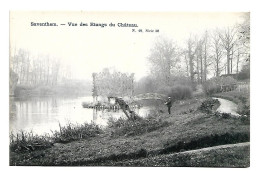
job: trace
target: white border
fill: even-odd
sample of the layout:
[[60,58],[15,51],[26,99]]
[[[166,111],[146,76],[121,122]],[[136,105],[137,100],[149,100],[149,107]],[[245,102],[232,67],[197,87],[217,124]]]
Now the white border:
[[207,12],[212,11],[251,11],[251,71],[252,69],[251,78],[251,105],[251,167],[246,169],[231,169],[189,168],[106,168],[93,168],[87,167],[87,171],[114,171],[118,172],[127,171],[163,171],[176,171],[209,172],[217,172],[222,171],[227,172],[254,171],[258,168],[259,152],[258,145],[260,140],[257,140],[259,129],[259,117],[255,102],[259,99],[259,87],[258,66],[260,57],[257,51],[259,43],[259,32],[255,31],[260,31],[259,24],[257,24],[259,14],[257,1],[243,0],[220,0],[216,1],[204,0],[183,0],[179,1],[173,0],[142,1],[138,0],[125,1],[113,0],[97,0],[93,1],[81,0],[62,1],[44,0],[39,1],[33,0],[8,0],[2,7],[3,0],[1,4],[1,21],[0,43],[1,55],[1,80],[3,81],[1,84],[1,125],[2,138],[1,143],[1,167],[3,171],[25,172],[46,171],[59,171],[70,172],[76,169],[84,169],[84,167],[78,168],[73,167],[71,168],[58,168],[54,170],[50,167],[46,168],[38,167],[9,167],[9,154],[8,147],[9,143],[8,130],[9,115],[8,92],[9,48],[9,10],[44,10],[81,11],[187,11],[203,11]]

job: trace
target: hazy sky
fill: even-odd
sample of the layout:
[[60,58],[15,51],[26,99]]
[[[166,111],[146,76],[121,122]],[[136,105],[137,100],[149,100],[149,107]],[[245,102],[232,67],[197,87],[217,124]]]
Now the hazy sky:
[[[119,12],[115,13],[109,12],[104,13],[70,12],[10,12],[10,46],[13,47],[26,49],[33,54],[48,54],[53,58],[59,58],[64,65],[68,63],[71,67],[74,77],[83,79],[84,78],[91,79],[92,72],[98,72],[107,67],[113,67],[121,72],[135,73],[136,80],[147,74],[149,68],[148,63],[146,57],[147,57],[156,37],[161,34],[174,40],[179,44],[185,42],[191,33],[196,34],[200,34],[207,29],[220,28],[233,25],[240,20],[242,13],[150,13],[133,13]],[[103,28],[99,26],[79,26],[80,22],[89,24],[90,22],[107,24],[114,23],[116,26],[112,27],[107,26]],[[118,23],[138,24],[137,32],[132,32],[132,28],[128,27],[117,27]],[[40,23],[56,23],[60,26],[49,27],[45,26],[31,26],[31,22]],[[159,29],[159,33],[152,33],[144,32],[147,29]],[[68,26],[68,22],[78,23],[77,26]],[[142,33],[138,33],[138,29],[143,29]],[[67,24],[64,26],[59,24]]]

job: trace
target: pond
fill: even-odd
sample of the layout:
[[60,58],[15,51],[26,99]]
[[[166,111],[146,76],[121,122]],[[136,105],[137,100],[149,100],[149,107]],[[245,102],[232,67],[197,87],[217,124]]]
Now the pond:
[[[31,131],[35,134],[41,135],[47,133],[51,133],[51,131],[59,130],[59,123],[63,126],[69,123],[76,124],[89,123],[93,122],[94,123],[105,127],[107,124],[107,122],[110,117],[114,118],[125,117],[124,113],[120,110],[101,110],[82,108],[82,102],[92,102],[92,96],[88,96],[86,97],[71,97],[67,98],[57,97],[46,97],[20,98],[10,98],[10,107],[9,124],[9,128],[10,132],[16,133],[22,130],[29,132]],[[142,107],[139,109],[135,109],[134,111],[141,116],[144,117],[149,114],[149,107]]]

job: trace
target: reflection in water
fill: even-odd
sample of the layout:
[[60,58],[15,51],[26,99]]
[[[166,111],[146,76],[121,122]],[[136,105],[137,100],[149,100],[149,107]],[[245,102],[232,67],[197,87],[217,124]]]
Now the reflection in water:
[[[122,111],[109,110],[105,110],[87,109],[82,107],[82,102],[87,101],[92,101],[92,97],[65,98],[60,98],[54,97],[50,98],[44,97],[39,98],[29,98],[25,99],[17,98],[10,98],[10,125],[9,130],[15,133],[21,130],[29,131],[33,131],[33,133],[38,134],[50,133],[52,131],[59,130],[59,122],[61,125],[65,125],[70,122],[74,124],[78,123],[79,124],[86,123],[84,122],[90,123],[92,122],[99,125],[105,126],[109,117],[117,118],[121,117],[125,117]],[[140,109],[136,109],[135,112],[141,116],[147,116],[149,109],[146,107]]]

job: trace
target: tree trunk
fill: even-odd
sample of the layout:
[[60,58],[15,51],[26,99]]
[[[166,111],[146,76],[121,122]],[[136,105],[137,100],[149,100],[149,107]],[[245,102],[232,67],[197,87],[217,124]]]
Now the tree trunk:
[[199,66],[199,54],[197,54],[196,62],[197,60],[196,64],[197,62],[197,83],[200,83],[200,79]]
[[203,82],[203,59],[201,54],[200,58],[200,62],[201,74],[201,85]]
[[232,47],[232,57],[230,61],[231,61],[231,68],[230,66],[231,70],[230,68],[231,71],[231,75],[233,71],[233,62],[234,52]]
[[219,61],[218,56],[217,54],[216,65],[216,76],[219,77]]
[[193,57],[190,52],[191,50],[189,52],[189,58],[190,72],[190,77],[193,89],[195,88],[194,79],[194,72],[193,61]]
[[239,65],[240,53],[238,48],[237,62],[236,74],[238,74],[239,69]]
[[226,73],[229,74],[230,74],[230,50],[228,48],[227,53],[227,69]]

